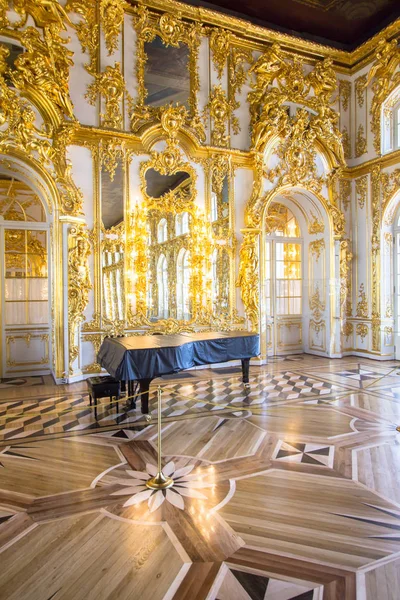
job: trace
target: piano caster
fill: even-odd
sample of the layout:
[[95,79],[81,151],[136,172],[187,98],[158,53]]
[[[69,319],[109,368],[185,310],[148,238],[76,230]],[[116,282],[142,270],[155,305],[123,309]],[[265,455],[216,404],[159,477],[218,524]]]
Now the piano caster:
[[152,415],[150,414],[145,414],[143,415],[146,422],[151,422],[152,420]]
[[250,383],[244,383],[244,388],[246,389],[250,389],[251,385],[250,387]]

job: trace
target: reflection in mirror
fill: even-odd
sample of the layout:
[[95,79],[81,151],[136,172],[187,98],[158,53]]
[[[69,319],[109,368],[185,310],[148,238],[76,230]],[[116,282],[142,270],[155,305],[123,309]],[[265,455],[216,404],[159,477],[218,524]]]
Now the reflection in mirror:
[[149,247],[149,269],[147,279],[147,295],[148,317],[152,322],[161,319],[172,318],[180,320],[189,320],[191,316],[191,305],[189,292],[190,288],[191,267],[190,260],[190,214],[185,211],[176,215],[172,213],[154,209],[148,212],[148,223],[150,232],[149,236],[152,241]]
[[222,219],[228,218],[229,214],[229,194],[228,177],[225,177],[223,181],[222,189],[219,193],[213,190],[211,193],[211,212],[210,216],[213,223]]
[[101,216],[103,225],[106,230],[121,224],[124,218],[124,174],[122,166],[119,164],[116,169],[113,180],[111,181],[109,174],[103,170],[101,174]]
[[181,43],[178,47],[164,45],[160,37],[156,36],[153,41],[145,43],[145,51],[147,58],[145,66],[144,81],[147,94],[145,101],[147,105],[155,107],[163,106],[172,102],[177,102],[189,108],[190,78],[188,66],[189,62],[189,49],[187,45]]
[[168,302],[168,267],[167,260],[164,254],[161,254],[158,259],[157,264],[157,280],[158,296],[157,317],[161,319],[165,319],[169,317]]
[[159,198],[165,194],[173,190],[180,191],[184,195],[189,197],[191,193],[190,176],[187,172],[179,171],[172,175],[163,175],[154,169],[152,168],[147,170],[145,175],[146,183],[146,192],[149,197],[154,198]]
[[228,176],[225,176],[222,185],[219,189],[212,189],[211,196],[211,206],[210,215],[214,237],[216,241],[216,245],[212,257],[212,299],[214,312],[229,309],[230,269],[230,258],[228,250],[226,248],[230,225],[229,218],[229,183]]
[[105,320],[114,323],[123,320],[125,311],[124,302],[125,297],[124,288],[124,237],[125,233],[124,226],[124,174],[122,166],[118,164],[113,181],[110,180],[109,174],[103,171],[101,175],[101,214],[102,226],[101,257],[102,279],[102,294],[103,316]]
[[212,299],[214,312],[218,312],[229,308],[229,293],[230,271],[230,258],[228,253],[225,249],[218,247],[213,251],[212,258]]
[[190,251],[183,248],[179,252],[177,262],[177,320],[190,320],[190,298],[189,294],[190,272]]

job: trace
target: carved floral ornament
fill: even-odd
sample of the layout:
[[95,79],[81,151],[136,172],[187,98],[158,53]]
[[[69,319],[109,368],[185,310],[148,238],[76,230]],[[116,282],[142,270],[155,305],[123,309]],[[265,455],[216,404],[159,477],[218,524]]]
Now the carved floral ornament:
[[[311,147],[317,138],[321,139],[331,155],[333,165],[340,166],[345,164],[338,122],[339,116],[331,107],[333,94],[336,90],[337,84],[336,74],[332,67],[332,59],[326,59],[317,62],[313,70],[306,75],[301,61],[297,57],[292,61],[286,58],[279,45],[275,44],[264,53],[250,69],[255,78],[251,85],[252,89],[248,96],[250,106],[252,130],[253,130],[252,145],[255,150],[263,151],[269,139],[276,135],[284,139],[294,127],[293,138],[301,135],[302,141],[307,141],[307,148]],[[293,102],[303,107],[301,116],[289,117],[285,103]],[[317,114],[313,114],[306,109],[310,109]]]

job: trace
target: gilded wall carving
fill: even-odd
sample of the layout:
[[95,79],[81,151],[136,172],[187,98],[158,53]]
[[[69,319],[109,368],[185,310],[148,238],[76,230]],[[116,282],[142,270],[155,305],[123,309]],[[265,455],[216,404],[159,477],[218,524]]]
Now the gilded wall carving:
[[352,86],[350,81],[341,79],[340,81],[339,79],[339,93],[341,102],[341,106],[342,108],[345,112],[348,110],[350,97],[351,97],[351,88]]
[[144,44],[152,41],[158,36],[166,46],[179,47],[180,44],[186,44],[190,50],[189,59],[190,87],[189,104],[189,111],[186,118],[186,124],[197,136],[199,140],[204,141],[205,137],[204,126],[199,113],[197,102],[197,97],[200,86],[198,70],[198,59],[200,42],[203,28],[199,22],[190,24],[182,20],[179,12],[173,14],[165,13],[160,16],[152,14],[142,4],[134,8],[134,25],[137,35],[136,64],[137,90],[137,99],[129,102],[131,129],[134,133],[150,119],[160,117],[160,109],[146,105],[146,99],[148,92],[145,86],[144,73],[147,57]]
[[362,209],[364,208],[367,197],[368,183],[368,176],[364,176],[357,179],[356,180],[356,195],[358,203],[358,206]]
[[[61,243],[58,216],[68,223],[69,305],[64,321],[69,323],[69,353],[67,369],[71,375],[79,352],[79,329],[86,329],[84,341],[91,341],[96,351],[104,333],[124,333],[128,327],[145,327],[162,332],[241,325],[241,317],[235,314],[231,291],[229,310],[216,316],[211,306],[210,257],[215,248],[230,259],[217,262],[218,279],[235,278],[236,240],[235,211],[229,199],[229,216],[213,224],[198,207],[196,197],[204,199],[207,212],[210,192],[201,188],[198,172],[206,172],[213,193],[221,194],[225,177],[232,178],[239,167],[253,172],[253,190],[246,208],[244,233],[238,277],[245,313],[253,330],[259,330],[260,285],[259,240],[263,208],[277,190],[299,187],[312,192],[328,213],[333,236],[340,241],[340,298],[343,333],[347,334],[353,325],[344,319],[351,316],[351,240],[347,239],[350,223],[351,178],[356,180],[356,201],[371,214],[372,234],[367,250],[371,249],[371,339],[373,352],[380,352],[380,246],[382,217],[400,183],[399,169],[385,173],[377,162],[363,170],[344,169],[346,159],[351,156],[350,131],[356,132],[355,149],[357,158],[367,151],[368,120],[354,129],[351,102],[352,86],[347,79],[336,80],[335,63],[341,61],[341,77],[351,76],[345,69],[351,59],[332,50],[334,61],[320,48],[300,43],[308,52],[307,65],[285,44],[285,48],[259,40],[253,47],[245,33],[234,35],[231,18],[222,16],[209,24],[204,13],[189,8],[182,14],[166,0],[164,12],[118,0],[68,0],[64,7],[54,0],[13,2],[18,20],[9,20],[5,2],[0,3],[0,26],[4,34],[25,48],[10,67],[9,50],[3,43],[0,47],[0,148],[3,153],[13,153],[49,175],[56,188],[54,232],[55,248]],[[129,158],[141,153],[161,173],[170,173],[184,164],[194,182],[190,194],[166,192],[157,202],[144,192],[143,170],[140,177],[141,201],[138,208],[126,212],[125,249],[132,267],[126,275],[127,293],[135,295],[135,303],[126,307],[126,321],[107,322],[96,290],[93,322],[82,324],[92,280],[101,276],[97,266],[90,277],[88,266],[90,241],[96,265],[102,249],[100,216],[95,212],[91,235],[74,217],[83,217],[91,200],[74,182],[69,156],[77,143],[92,149],[94,204],[102,168],[112,180],[121,164],[126,178]],[[147,319],[146,277],[150,258],[146,238],[146,219],[152,211],[169,213],[189,209],[194,232],[190,242],[192,275],[189,289],[193,300],[193,318],[188,325],[171,318],[155,325]],[[187,106],[149,106],[145,78],[147,44],[157,38],[165,48],[188,47],[190,88]],[[368,75],[355,78],[355,107],[367,115],[366,86],[372,85],[373,97],[371,110],[375,149],[379,155],[380,109],[398,82],[399,49],[395,41],[373,41],[364,46],[367,53],[375,48],[375,62]],[[91,106],[101,107],[101,130],[77,122],[70,94],[70,75],[74,66],[72,49],[80,46],[87,55],[88,88],[84,91]],[[100,56],[100,30],[104,36],[106,54],[113,56],[132,23],[137,35],[135,69],[137,93],[127,94],[123,74],[129,71],[131,58],[119,52],[116,61]],[[205,35],[210,40],[207,60],[215,70],[208,99],[202,94],[202,111],[198,106],[200,88],[199,69],[200,42]],[[251,119],[251,146],[240,151],[233,147],[242,115]],[[307,227],[311,236],[325,232],[324,220],[310,212]],[[357,305],[357,317],[368,318],[368,307],[363,287]],[[333,108],[339,90],[341,112],[348,113],[339,132],[339,116]],[[311,241],[310,248],[317,260],[323,248],[322,240]],[[312,297],[313,323],[318,326],[319,297]],[[122,132],[124,103],[129,114],[131,132]],[[237,99],[247,83],[252,89],[241,107]],[[166,147],[156,153],[152,147],[156,139],[166,138]],[[210,147],[205,144],[206,118],[210,119]],[[99,366],[94,363],[83,366],[85,372],[98,372]],[[367,204],[368,178],[371,172],[371,206]],[[74,40],[70,45],[65,27]],[[346,209],[347,223],[339,207]]]
[[72,375],[74,371],[73,364],[79,354],[79,347],[77,344],[77,338],[78,328],[80,324],[84,319],[83,313],[87,305],[89,291],[92,287],[89,270],[88,257],[90,254],[90,245],[88,232],[83,225],[72,226],[69,232],[68,243],[68,312],[69,334],[69,374]]
[[392,91],[396,88],[400,81],[400,72],[395,73],[400,63],[400,49],[396,39],[391,40],[390,42],[383,38],[378,41],[375,55],[376,59],[368,74],[368,77],[365,83],[365,87],[371,85],[374,96],[372,102],[370,112],[372,120],[371,126],[374,137],[374,147],[377,154],[379,155],[381,151],[381,120],[380,116],[382,104]]
[[123,117],[121,107],[121,102],[125,89],[125,83],[121,71],[120,63],[117,62],[113,67],[109,66],[105,68],[104,72],[96,74],[94,82],[89,86],[85,96],[92,105],[96,104],[98,93],[104,99],[105,105],[105,112],[100,114],[103,126],[108,128],[115,129],[121,128],[123,121]]
[[368,302],[366,297],[366,293],[364,288],[364,284],[362,283],[359,288],[359,294],[358,292],[359,301],[357,302],[356,315],[359,318],[368,318]]

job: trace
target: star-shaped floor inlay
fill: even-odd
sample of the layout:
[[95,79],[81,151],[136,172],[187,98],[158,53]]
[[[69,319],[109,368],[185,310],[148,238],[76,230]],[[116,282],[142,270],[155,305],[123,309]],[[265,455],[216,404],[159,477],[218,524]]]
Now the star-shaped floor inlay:
[[329,446],[322,444],[287,442],[283,440],[279,440],[273,455],[273,459],[289,462],[305,464],[309,464],[317,466],[323,466],[332,468],[334,455],[334,446]]

